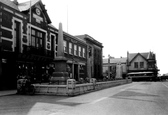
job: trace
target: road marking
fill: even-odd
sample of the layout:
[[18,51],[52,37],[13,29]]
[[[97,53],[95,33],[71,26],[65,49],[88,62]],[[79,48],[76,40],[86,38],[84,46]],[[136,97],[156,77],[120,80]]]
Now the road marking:
[[162,83],[167,89],[168,87],[168,86],[163,83]]
[[90,104],[94,104],[103,100],[109,98],[107,97],[103,97],[101,98],[91,102]]

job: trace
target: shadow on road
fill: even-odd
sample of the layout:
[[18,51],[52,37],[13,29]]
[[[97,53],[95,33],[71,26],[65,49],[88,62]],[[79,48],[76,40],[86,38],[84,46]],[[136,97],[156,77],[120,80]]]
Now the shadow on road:
[[111,98],[123,99],[130,100],[145,101],[152,102],[156,102],[148,99],[149,98],[144,99],[143,97],[160,97],[157,95],[155,95],[144,93],[132,91],[123,91],[121,92],[116,94],[110,97]]
[[[28,95],[10,95],[8,96],[4,96],[0,97],[0,115],[6,115],[4,114],[13,115],[18,115],[22,114],[22,113],[26,115],[30,112],[32,108],[36,107],[39,109],[40,109],[40,105],[44,105],[42,106],[48,105],[45,107],[49,106],[58,105],[75,106],[81,104],[79,103],[72,103],[58,102],[58,101],[69,98],[70,97],[60,96],[54,96],[40,95],[36,95],[32,96]],[[38,104],[38,107],[37,106]]]

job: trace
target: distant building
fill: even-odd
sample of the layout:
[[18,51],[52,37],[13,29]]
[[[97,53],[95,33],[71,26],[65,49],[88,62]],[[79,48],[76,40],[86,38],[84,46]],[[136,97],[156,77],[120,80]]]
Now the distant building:
[[87,47],[87,76],[90,78],[102,79],[102,54],[103,46],[101,42],[100,44],[100,42],[96,40],[92,37],[86,34],[85,35],[81,35],[75,36],[82,39],[86,41]]
[[127,73],[127,58],[123,58],[125,57],[121,58],[113,58],[103,59],[103,76],[111,75],[110,76],[110,78],[125,78]]
[[[138,75],[136,74],[139,74],[144,73],[144,74],[143,76],[142,75],[138,77],[151,77],[146,75],[145,74],[149,74],[151,73],[151,76],[156,77],[158,73],[159,69],[158,71],[157,65],[156,56],[153,52],[149,51],[151,52],[139,53],[131,53],[127,52],[127,61],[128,65],[127,63],[128,73],[130,74],[134,74],[135,76],[135,73],[137,77]],[[152,79],[154,79],[153,77]]]

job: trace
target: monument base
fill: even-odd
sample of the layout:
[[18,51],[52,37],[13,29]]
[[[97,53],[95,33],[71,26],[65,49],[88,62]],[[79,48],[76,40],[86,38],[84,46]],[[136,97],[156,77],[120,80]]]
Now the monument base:
[[50,84],[57,84],[62,85],[66,84],[67,80],[69,77],[69,73],[67,71],[67,59],[66,58],[62,56],[57,56],[59,57],[56,57],[54,61],[55,69],[50,80]]

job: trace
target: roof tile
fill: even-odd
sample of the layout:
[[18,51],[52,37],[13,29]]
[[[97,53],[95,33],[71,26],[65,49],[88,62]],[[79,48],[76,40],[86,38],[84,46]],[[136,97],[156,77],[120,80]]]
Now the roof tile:
[[0,2],[10,7],[14,8],[14,9],[19,11],[18,6],[17,5],[12,2],[14,1],[6,0],[0,0]]

